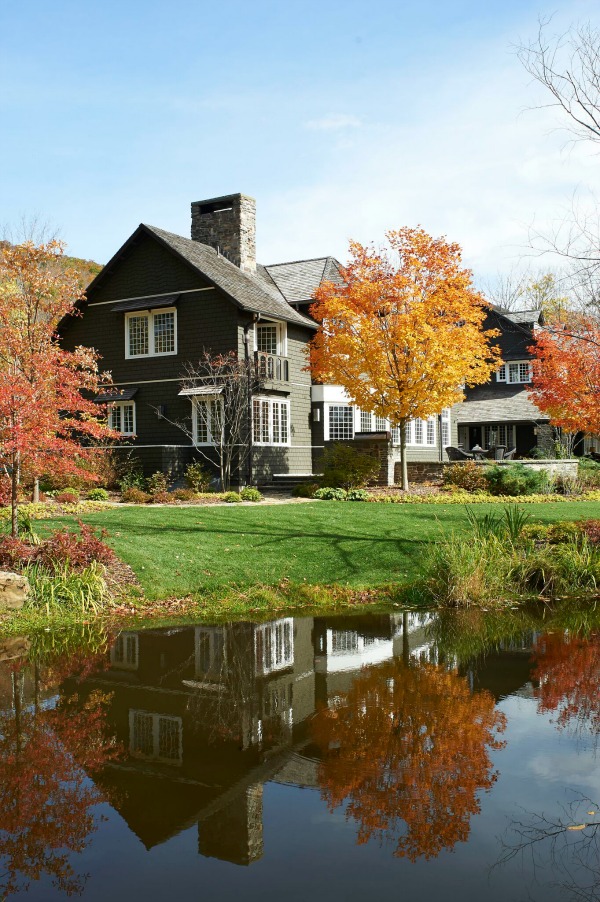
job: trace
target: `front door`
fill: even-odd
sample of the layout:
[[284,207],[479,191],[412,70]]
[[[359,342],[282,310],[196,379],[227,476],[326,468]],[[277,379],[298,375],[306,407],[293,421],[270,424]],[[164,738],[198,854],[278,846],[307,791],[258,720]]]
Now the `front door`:
[[471,450],[476,444],[483,448],[483,432],[482,427],[478,426],[470,426],[469,429],[469,448],[464,450]]

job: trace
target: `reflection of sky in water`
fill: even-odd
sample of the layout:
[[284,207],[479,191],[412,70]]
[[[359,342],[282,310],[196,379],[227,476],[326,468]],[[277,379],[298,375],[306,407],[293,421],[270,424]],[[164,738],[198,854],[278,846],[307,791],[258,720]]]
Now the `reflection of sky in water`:
[[[131,730],[131,710],[142,710],[152,696],[156,710],[182,719],[181,761],[170,767],[156,755],[128,762],[110,772],[123,796],[114,809],[104,802],[97,811],[106,817],[82,855],[73,857],[79,872],[90,874],[84,893],[85,900],[159,900],[168,899],[271,900],[405,900],[421,899],[510,902],[528,898],[553,902],[570,898],[564,890],[544,885],[548,874],[539,874],[540,885],[531,885],[519,859],[491,871],[510,822],[531,812],[553,814],[577,792],[600,801],[600,779],[594,737],[555,727],[556,713],[538,714],[538,701],[531,696],[531,684],[517,676],[527,670],[527,654],[521,656],[517,667],[499,652],[493,665],[480,658],[477,675],[485,686],[487,666],[508,725],[501,737],[507,746],[489,754],[500,777],[489,793],[480,793],[481,813],[471,818],[469,839],[427,861],[394,858],[393,847],[373,840],[357,846],[357,822],[345,816],[345,804],[329,812],[316,783],[318,768],[309,730],[316,704],[345,698],[353,681],[405,656],[414,666],[434,666],[444,649],[433,650],[418,623],[412,621],[405,637],[398,616],[392,623],[361,617],[363,627],[353,634],[351,617],[340,622],[294,621],[283,620],[255,629],[246,624],[238,639],[221,638],[221,628],[190,628],[190,657],[167,667],[171,648],[185,639],[183,632],[163,636],[157,631],[116,646],[107,678],[116,697],[136,698],[123,704],[122,731]],[[233,819],[221,823],[223,850],[215,844],[210,799],[202,811],[171,812],[174,828],[147,851],[139,830],[144,818],[126,805],[145,806],[147,818],[161,820],[161,807],[196,790],[191,783],[203,778],[202,767],[191,777],[186,760],[204,761],[205,748],[191,733],[187,718],[191,711],[198,722],[218,709],[188,708],[196,693],[204,691],[212,698],[226,668],[235,673],[245,719],[241,733],[205,732],[214,757],[206,758],[205,780],[211,783],[211,769],[222,753],[237,771],[230,787],[223,785],[214,792],[230,794]],[[249,864],[236,864],[226,845],[240,825],[235,819],[247,789],[258,786],[254,809],[248,804],[245,827],[253,817],[261,820],[260,854]],[[293,725],[286,719],[286,730],[273,730],[273,706],[278,697],[295,707]],[[62,898],[43,877],[21,898],[38,902]],[[144,661],[152,659],[157,672],[153,691],[140,702],[136,685],[153,681]],[[156,768],[155,780],[136,790],[139,769]],[[159,727],[156,713],[152,725],[157,736]],[[504,661],[506,692],[501,687]]]

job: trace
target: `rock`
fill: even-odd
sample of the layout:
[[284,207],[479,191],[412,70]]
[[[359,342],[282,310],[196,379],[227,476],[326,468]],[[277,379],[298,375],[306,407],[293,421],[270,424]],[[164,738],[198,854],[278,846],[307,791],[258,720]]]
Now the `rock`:
[[27,578],[16,573],[4,571],[0,571],[0,610],[14,610],[22,608],[30,589],[29,582]]

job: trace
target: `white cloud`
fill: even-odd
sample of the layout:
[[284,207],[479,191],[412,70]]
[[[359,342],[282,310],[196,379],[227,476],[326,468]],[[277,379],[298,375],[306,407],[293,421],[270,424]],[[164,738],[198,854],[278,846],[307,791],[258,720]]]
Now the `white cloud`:
[[322,131],[336,131],[351,128],[359,128],[363,125],[361,119],[354,115],[342,114],[332,114],[318,119],[310,120],[304,123],[304,127],[311,130]]

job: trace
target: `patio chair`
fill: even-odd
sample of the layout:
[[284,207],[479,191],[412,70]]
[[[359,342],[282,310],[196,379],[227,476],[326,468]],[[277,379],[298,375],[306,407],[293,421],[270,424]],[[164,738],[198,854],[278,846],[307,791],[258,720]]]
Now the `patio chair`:
[[600,463],[600,453],[599,453],[595,451],[589,451],[589,457],[594,461]]
[[447,455],[450,461],[457,461],[472,460],[474,455],[453,446],[447,446],[445,449]]
[[511,449],[511,450],[504,453],[503,460],[513,460],[515,456],[517,448],[515,447]]

